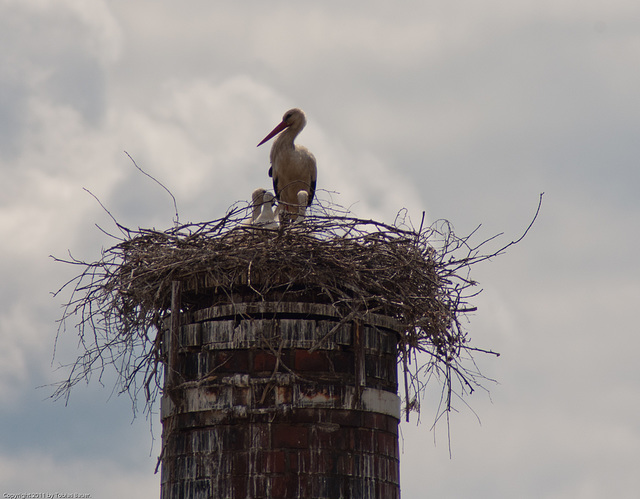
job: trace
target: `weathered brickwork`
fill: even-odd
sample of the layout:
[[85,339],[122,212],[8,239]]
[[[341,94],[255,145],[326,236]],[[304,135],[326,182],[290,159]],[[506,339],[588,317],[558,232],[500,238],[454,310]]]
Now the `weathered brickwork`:
[[373,315],[361,324],[341,323],[331,307],[304,303],[260,303],[204,309],[184,317],[178,336],[178,357],[179,389],[170,397],[165,394],[162,404],[163,438],[162,499],[318,498],[399,499],[399,463],[398,440],[399,400],[397,396],[396,339],[393,320]]

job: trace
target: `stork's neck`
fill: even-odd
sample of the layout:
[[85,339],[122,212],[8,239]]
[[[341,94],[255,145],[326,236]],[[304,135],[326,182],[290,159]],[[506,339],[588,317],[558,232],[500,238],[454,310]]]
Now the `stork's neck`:
[[295,150],[295,146],[294,141],[297,136],[304,127],[304,123],[300,125],[295,124],[281,132],[276,138],[270,152],[270,158],[272,165],[276,163],[276,158],[282,154],[286,155]]
[[254,202],[254,204],[252,212],[252,220],[255,221],[259,216],[260,215],[262,206],[256,202]]
[[294,140],[304,127],[305,125],[304,123],[298,124],[296,123],[279,134],[274,145],[278,143],[278,148],[294,148]]

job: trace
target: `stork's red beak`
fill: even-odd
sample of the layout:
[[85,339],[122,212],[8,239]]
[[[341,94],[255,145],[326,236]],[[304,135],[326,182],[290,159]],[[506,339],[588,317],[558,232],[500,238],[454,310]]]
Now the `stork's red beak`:
[[275,127],[258,145],[259,146],[266,142],[282,131],[290,125],[288,124],[284,121],[283,121]]

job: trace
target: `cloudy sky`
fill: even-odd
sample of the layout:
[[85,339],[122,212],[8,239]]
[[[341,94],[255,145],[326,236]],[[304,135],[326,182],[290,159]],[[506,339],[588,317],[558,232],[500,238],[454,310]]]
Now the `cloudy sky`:
[[451,420],[451,459],[444,424],[431,429],[438,398],[423,400],[422,424],[402,423],[402,498],[637,498],[640,451],[640,378],[637,310],[640,299],[640,196],[640,3],[626,0],[480,1],[300,1],[0,0],[0,281],[0,493],[54,492],[91,493],[95,497],[159,497],[159,476],[153,473],[160,448],[158,418],[133,417],[130,400],[113,395],[112,376],[76,388],[67,406],[49,401],[50,388],[36,388],[60,379],[59,363],[74,359],[77,344],[72,329],[62,339],[52,364],[54,338],[62,300],[50,295],[78,271],[52,261],[49,254],[93,260],[112,242],[93,225],[109,226],[109,217],[83,188],[91,190],[125,226],[168,228],[175,210],[166,193],[134,168],[124,152],[173,191],[182,222],[217,219],[232,202],[247,199],[254,187],[268,186],[268,146],[255,147],[289,107],[302,107],[309,124],[299,139],[318,159],[319,186],[358,215],[389,221],[405,206],[417,220],[424,209],[429,220],[448,219],[462,235],[482,224],[476,241],[504,232],[489,250],[518,237],[533,216],[540,192],[546,192],[539,220],[525,240],[504,255],[473,269],[483,289],[468,327],[474,345],[501,351],[501,358],[476,358],[485,375],[498,381],[459,404]]

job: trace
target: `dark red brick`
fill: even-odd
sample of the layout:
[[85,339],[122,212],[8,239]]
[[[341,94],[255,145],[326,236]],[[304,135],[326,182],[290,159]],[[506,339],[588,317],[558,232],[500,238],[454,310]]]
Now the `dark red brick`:
[[233,453],[232,462],[232,475],[247,475],[249,472],[249,457],[248,452],[240,452],[238,451]]
[[375,442],[374,431],[362,428],[354,430],[354,450],[359,451],[371,453],[375,453]]
[[330,354],[330,360],[334,373],[345,374],[352,378],[354,372],[355,358],[353,352],[331,351]]
[[236,475],[231,478],[233,490],[233,497],[238,499],[247,497],[248,493],[247,488],[249,481],[249,477],[245,475]]
[[289,471],[293,473],[298,474],[302,473],[306,471],[308,466],[309,456],[308,450],[296,450],[288,453],[289,463]]
[[270,483],[268,487],[268,494],[264,497],[277,498],[285,498],[294,497],[294,494],[296,486],[296,477],[293,475],[276,475],[271,477],[269,481]]
[[394,417],[391,416],[387,416],[386,419],[387,420],[387,424],[386,431],[393,434],[397,437],[398,435],[398,430],[399,420]]
[[377,446],[376,451],[380,454],[386,455],[387,456],[396,457],[396,450],[398,442],[397,437],[389,433],[385,432],[376,432],[377,442]]
[[269,449],[272,443],[271,434],[271,429],[272,425],[267,423],[261,423],[257,424],[254,424],[249,427],[242,425],[236,425],[240,428],[244,428],[247,439],[247,447],[251,446],[251,447],[259,449]]
[[274,425],[273,434],[273,449],[283,449],[306,448],[308,447],[309,440],[308,429],[306,426],[283,424]]
[[328,413],[329,418],[328,422],[339,424],[340,426],[347,427],[361,427],[363,418],[362,411],[350,410],[333,410]]
[[363,426],[373,429],[386,431],[387,423],[385,415],[377,413],[365,412]]
[[313,448],[324,449],[334,449],[341,438],[340,426],[336,428],[332,426],[320,425],[313,425],[310,430],[310,444]]
[[330,371],[330,367],[331,365],[328,359],[326,352],[321,351],[317,351],[310,353],[306,350],[300,349],[295,350],[294,365],[294,369],[301,371],[314,371],[319,372],[321,371],[326,372]]
[[322,421],[328,421],[330,416],[330,411],[326,409],[318,408],[302,408],[298,409],[294,409],[292,412],[292,419],[299,423],[303,424],[310,423],[314,423]]
[[399,483],[400,470],[399,469],[399,460],[397,459],[392,459],[389,463],[390,473],[389,477],[389,481],[395,484]]
[[214,357],[214,364],[217,372],[228,373],[228,372],[237,373],[248,373],[250,364],[249,359],[249,350],[221,350],[219,351],[215,351],[211,353]]
[[276,364],[276,357],[270,353],[260,351],[255,354],[253,361],[253,369],[258,372],[270,371],[274,371]]
[[263,452],[261,457],[262,465],[262,470],[266,473],[284,473],[287,469],[286,456],[285,451],[279,450],[277,451],[267,451]]
[[336,472],[341,475],[345,475],[349,476],[353,475],[354,471],[354,461],[352,453],[345,452],[341,452],[338,457]]

